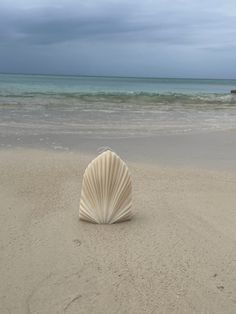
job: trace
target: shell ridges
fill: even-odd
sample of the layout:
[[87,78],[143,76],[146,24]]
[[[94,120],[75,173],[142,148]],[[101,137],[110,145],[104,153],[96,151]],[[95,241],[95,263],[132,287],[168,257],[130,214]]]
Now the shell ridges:
[[133,215],[131,208],[132,202],[132,189],[131,178],[128,167],[118,155],[112,151],[106,149],[106,151],[97,156],[87,167],[84,174],[83,179],[81,194],[79,216],[80,219],[94,223],[102,224],[110,224],[131,219]]

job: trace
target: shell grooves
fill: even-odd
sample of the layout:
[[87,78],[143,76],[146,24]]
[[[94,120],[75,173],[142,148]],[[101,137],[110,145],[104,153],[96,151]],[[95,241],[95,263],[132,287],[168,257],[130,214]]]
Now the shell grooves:
[[97,156],[87,167],[84,174],[83,179],[81,194],[79,215],[80,219],[94,223],[102,224],[109,224],[123,221],[131,219],[133,215],[131,208],[132,202],[132,188],[131,179],[128,167],[120,158],[117,154],[107,149],[106,151]]

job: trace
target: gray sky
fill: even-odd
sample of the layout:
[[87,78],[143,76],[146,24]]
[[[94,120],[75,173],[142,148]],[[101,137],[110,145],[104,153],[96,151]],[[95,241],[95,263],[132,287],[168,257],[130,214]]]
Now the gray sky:
[[0,5],[0,72],[104,75],[186,77],[236,78],[236,0],[230,0],[103,0],[1,0]]

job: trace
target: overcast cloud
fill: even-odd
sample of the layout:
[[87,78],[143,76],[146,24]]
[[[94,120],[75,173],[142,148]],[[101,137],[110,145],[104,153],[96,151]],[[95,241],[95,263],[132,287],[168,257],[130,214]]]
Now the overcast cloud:
[[0,72],[49,73],[103,75],[157,76],[192,77],[215,77],[236,78],[236,0],[218,1],[214,0],[164,0],[125,0],[71,0],[67,1],[37,0],[7,1],[3,0],[0,4]]

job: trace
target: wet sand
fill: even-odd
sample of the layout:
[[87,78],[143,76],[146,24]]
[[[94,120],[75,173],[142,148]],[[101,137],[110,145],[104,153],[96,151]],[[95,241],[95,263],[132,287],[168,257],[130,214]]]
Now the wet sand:
[[[0,308],[0,313],[9,313],[13,314],[34,313],[50,314],[57,313],[105,313],[109,314],[118,313],[236,313],[236,181],[234,153],[236,149],[231,147],[232,136],[223,141],[209,141],[213,146],[207,146],[203,139],[192,144],[199,157],[194,159],[195,155],[183,141],[182,149],[175,150],[176,154],[172,159],[173,146],[159,142],[154,150],[159,152],[159,157],[166,153],[166,160],[153,160],[153,154],[149,152],[148,159],[144,162],[146,150],[140,144],[134,145],[131,153],[127,142],[113,142],[115,150],[120,149],[122,157],[127,157],[133,180],[133,207],[136,212],[134,219],[128,222],[112,225],[95,225],[78,221],[78,208],[83,170],[96,153],[90,154],[95,147],[101,146],[102,141],[87,141],[87,153],[64,151],[53,152],[44,149],[14,148],[0,152]],[[208,164],[214,165],[215,170],[208,170]],[[224,154],[216,148],[225,147]],[[195,147],[205,147],[201,151]],[[201,165],[198,160],[207,162]],[[63,138],[59,144],[63,147]]]
[[98,149],[104,146],[108,146],[118,153],[126,160],[164,166],[185,167],[215,170],[232,171],[236,172],[236,129],[233,130],[205,132],[192,134],[160,135],[145,137],[119,138],[95,138],[92,136],[86,138],[76,134],[35,134],[13,135],[0,135],[0,150],[30,148],[64,152],[74,151],[81,152],[88,154],[96,154]]

